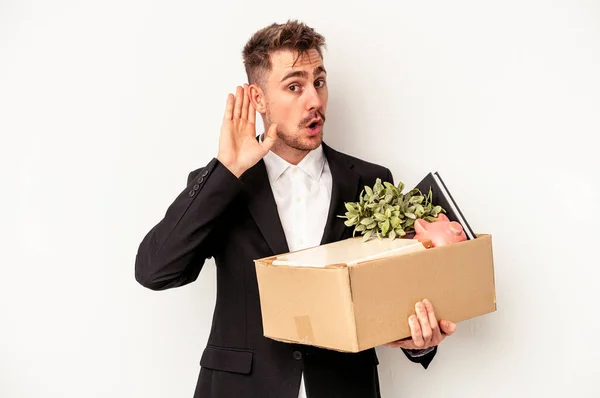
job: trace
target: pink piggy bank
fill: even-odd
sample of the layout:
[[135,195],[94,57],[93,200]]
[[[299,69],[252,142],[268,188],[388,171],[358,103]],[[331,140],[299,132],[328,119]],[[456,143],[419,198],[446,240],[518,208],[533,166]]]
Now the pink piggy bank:
[[414,224],[415,234],[414,239],[421,241],[431,241],[432,247],[437,247],[449,244],[466,240],[466,235],[460,223],[454,221],[450,221],[443,213],[437,216],[438,221],[432,222],[428,222],[422,219],[417,219]]

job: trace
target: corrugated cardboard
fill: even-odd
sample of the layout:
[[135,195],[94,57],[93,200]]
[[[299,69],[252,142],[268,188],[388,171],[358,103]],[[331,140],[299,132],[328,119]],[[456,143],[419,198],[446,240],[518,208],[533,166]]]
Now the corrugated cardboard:
[[414,304],[427,297],[433,304],[438,320],[447,319],[456,323],[495,311],[496,307],[494,273],[491,235],[479,234],[476,239],[428,249],[412,245],[399,251],[400,243],[381,242],[378,254],[368,250],[361,236],[296,252],[255,260],[260,295],[264,335],[275,340],[305,344],[346,352],[357,352],[411,336],[407,318],[414,313]]

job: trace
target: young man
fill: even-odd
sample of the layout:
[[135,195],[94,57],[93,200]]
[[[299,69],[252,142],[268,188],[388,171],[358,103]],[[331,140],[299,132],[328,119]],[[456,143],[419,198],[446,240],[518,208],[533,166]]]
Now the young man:
[[[163,219],[147,233],[140,245],[135,264],[135,275],[138,282],[149,289],[162,290],[185,285],[196,280],[206,259],[214,257],[217,274],[217,299],[209,340],[200,361],[201,367],[194,398],[335,398],[380,398],[376,353],[374,348],[353,355],[308,346],[276,342],[263,336],[258,288],[253,260],[351,237],[353,231],[335,216],[345,213],[344,201],[357,201],[362,186],[374,184],[377,178],[393,182],[391,172],[386,168],[339,152],[322,142],[328,96],[327,75],[323,62],[324,37],[305,25],[292,20],[282,25],[274,24],[256,32],[245,46],[243,53],[249,84],[238,86],[235,93],[227,97],[217,156],[205,166],[189,173],[187,185],[166,211]],[[456,329],[454,324],[436,319],[431,303],[426,300],[415,305],[415,314],[408,319],[413,338],[389,344],[401,348],[408,358],[426,368],[435,356],[438,344]],[[262,117],[266,132],[257,137],[254,123],[257,111]]]

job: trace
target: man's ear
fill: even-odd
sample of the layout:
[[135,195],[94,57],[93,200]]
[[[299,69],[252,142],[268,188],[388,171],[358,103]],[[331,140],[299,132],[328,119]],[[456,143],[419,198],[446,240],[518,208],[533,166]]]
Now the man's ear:
[[263,115],[266,111],[266,101],[265,97],[264,92],[261,87],[256,84],[251,84],[249,87],[249,97],[252,104],[256,111]]

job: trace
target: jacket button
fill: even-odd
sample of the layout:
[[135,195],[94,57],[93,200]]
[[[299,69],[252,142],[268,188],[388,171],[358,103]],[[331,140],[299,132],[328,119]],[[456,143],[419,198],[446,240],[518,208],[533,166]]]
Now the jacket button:
[[297,360],[298,360],[302,359],[302,355],[300,351],[294,351],[293,354],[293,358]]
[[198,180],[198,183],[201,184],[204,180],[203,176],[202,178],[201,176]]
[[206,177],[209,173],[208,170],[206,170],[202,173],[202,177]]
[[195,195],[195,191],[193,190],[192,189],[189,193],[189,196],[192,197]]
[[198,190],[199,188],[199,184],[195,184],[193,187],[194,190]]

